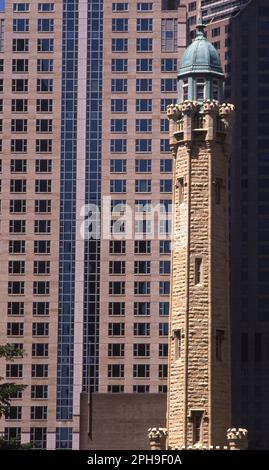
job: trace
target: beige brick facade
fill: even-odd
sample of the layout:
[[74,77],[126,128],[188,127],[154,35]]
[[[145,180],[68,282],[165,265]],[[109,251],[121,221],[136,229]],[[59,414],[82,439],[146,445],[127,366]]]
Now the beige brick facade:
[[226,442],[226,431],[230,424],[230,370],[229,289],[228,170],[229,154],[228,149],[229,117],[233,107],[208,101],[201,104],[202,112],[197,119],[197,102],[187,102],[168,109],[168,115],[170,119],[170,139],[175,159],[174,188],[174,235],[172,257],[171,315],[170,330],[168,420],[168,444],[169,448],[199,444],[207,447],[219,445],[223,446]]

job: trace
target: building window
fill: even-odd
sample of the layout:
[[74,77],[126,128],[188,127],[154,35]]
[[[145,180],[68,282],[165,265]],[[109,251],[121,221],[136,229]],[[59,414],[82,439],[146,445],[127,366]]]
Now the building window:
[[136,112],[152,112],[152,99],[136,99]]
[[54,10],[54,3],[38,3],[38,12],[53,12]]
[[162,10],[175,10],[177,9],[179,4],[179,0],[162,0]]
[[126,254],[126,241],[111,240],[109,246],[109,253],[112,254]]
[[136,132],[139,133],[151,133],[152,131],[152,119],[136,119]]
[[108,385],[107,390],[110,393],[123,393],[124,391],[124,386],[122,385]]
[[163,193],[167,193],[171,194],[172,192],[172,180],[170,179],[161,179],[160,182],[160,192]]
[[53,123],[52,119],[37,119],[36,122],[36,132],[39,133],[51,133],[53,129]]
[[33,344],[32,345],[32,357],[48,357],[48,353],[49,345],[46,343],[35,343]]
[[37,71],[40,73],[48,73],[53,72],[53,59],[37,59]]
[[113,193],[126,193],[127,188],[127,184],[126,180],[111,180],[110,183],[110,192]]
[[110,144],[110,152],[113,153],[126,153],[127,151],[127,139],[111,139]]
[[161,22],[161,50],[164,52],[176,52],[177,48],[177,20],[175,19],[162,19]]
[[149,261],[135,261],[134,264],[134,274],[150,274],[151,270],[151,262]]
[[213,99],[218,100],[219,100],[219,84],[218,80],[213,80]]
[[134,302],[134,315],[137,316],[146,316],[150,315],[150,302]]
[[133,345],[133,356],[136,357],[150,357],[150,344],[146,343],[137,343]]
[[167,78],[165,79],[161,79],[161,92],[165,93],[176,92],[177,90],[177,79]]
[[5,417],[6,420],[21,420],[22,418],[22,407],[20,406],[10,406],[8,409],[8,413]]
[[205,80],[201,79],[197,79],[196,82],[196,100],[201,101],[203,101],[205,98]]
[[112,32],[128,32],[128,19],[126,18],[113,18],[112,21]]
[[30,429],[30,442],[31,444],[33,449],[46,449],[47,443],[47,428],[42,427],[33,427],[31,428]]
[[193,444],[197,444],[197,443],[201,442],[202,426],[202,412],[197,411],[192,413],[193,425]]
[[114,316],[124,316],[125,314],[125,302],[109,302],[108,311],[109,311],[109,315]]
[[134,336],[149,336],[150,334],[150,323],[134,323]]
[[127,111],[127,99],[112,99],[111,102],[111,112],[114,113],[126,113]]
[[152,72],[153,59],[146,59],[142,58],[144,59],[136,59],[136,72]]
[[31,388],[31,399],[47,399],[48,397],[48,386],[46,385],[32,385]]
[[56,449],[72,449],[72,428],[64,427],[60,427],[62,428],[56,428]]
[[135,240],[134,243],[134,250],[135,254],[150,254],[151,252],[151,243],[150,241],[140,240]]
[[30,10],[30,4],[28,3],[13,3],[13,11],[16,12],[26,12]]
[[111,357],[124,357],[125,348],[125,344],[119,343],[112,343],[108,344],[108,356]]
[[48,32],[54,32],[54,19],[50,18],[39,18],[37,22],[37,29],[39,33]]
[[28,73],[29,69],[29,63],[28,59],[13,59],[12,62],[12,72],[15,73]]
[[164,358],[168,357],[168,344],[166,343],[160,343],[159,346],[159,357]]
[[153,50],[153,40],[149,38],[138,38],[136,41],[136,51],[139,52],[152,52]]
[[[13,52],[29,52],[29,39],[13,39],[12,44],[12,48]],[[1,38],[1,34],[0,36]],[[1,41],[0,43],[1,45]]]
[[50,254],[51,250],[51,245],[50,240],[35,240],[34,243],[34,253],[37,254]]
[[212,37],[215,37],[220,36],[220,27],[216,27],[218,28],[213,28],[212,31]]
[[124,378],[124,365],[122,364],[108,364],[108,378]]
[[159,271],[160,275],[169,274],[170,274],[170,260],[166,260],[164,261],[160,261],[159,264]]
[[29,19],[26,19],[21,18],[17,19],[13,19],[13,32],[29,32]]
[[195,260],[195,285],[198,285],[202,283],[202,258],[198,257],[196,257]]
[[150,295],[150,291],[151,285],[150,281],[135,281],[134,284],[134,295]]
[[54,39],[49,38],[45,38],[43,39],[39,38],[38,40],[37,38],[37,51],[40,52],[53,52],[54,50]]
[[12,92],[17,93],[27,93],[28,91],[28,79],[12,79]]
[[23,336],[24,332],[24,324],[20,322],[21,323],[15,322],[17,323],[8,322],[7,325],[7,336]]
[[137,5],[137,10],[138,12],[143,11],[152,11],[153,9],[153,3],[143,2],[138,2]]
[[188,100],[189,92],[188,80],[183,80],[182,84],[183,92],[183,101]]
[[160,132],[166,133],[166,135],[169,131],[169,120],[167,119],[161,119],[160,122]]
[[44,337],[49,336],[49,323],[34,322],[32,325],[32,335],[35,336],[40,336]]
[[135,180],[135,192],[138,193],[151,193],[151,180],[146,179],[140,180]]
[[9,254],[15,254],[19,253],[21,254],[25,254],[25,240],[10,240],[9,243]]
[[6,378],[22,378],[23,376],[23,365],[21,364],[7,364],[6,367]]
[[138,153],[151,153],[152,149],[152,140],[150,139],[136,139],[135,142],[135,152]]
[[165,59],[161,59],[161,72],[168,72],[172,73],[177,72],[177,59],[171,58],[167,58]]
[[33,302],[33,311],[32,309],[33,316],[39,316],[49,315],[49,302]]
[[182,349],[182,334],[181,329],[178,329],[174,331],[175,350],[175,360],[177,360],[181,357]]
[[149,378],[150,376],[150,365],[148,364],[134,364],[133,367],[133,377],[136,378]]
[[32,367],[32,378],[48,378],[48,364],[33,364]]
[[14,441],[19,444],[21,443],[21,428],[19,427],[5,427],[4,432],[4,439],[7,441]]
[[50,282],[48,281],[34,281],[33,284],[33,295],[49,295],[50,293]]
[[169,105],[173,105],[176,104],[177,99],[172,99],[162,98],[160,101],[160,111],[161,113],[165,113],[167,112],[167,108]]
[[[152,161],[149,159],[136,159],[135,162],[135,172],[138,173],[151,173],[152,169]],[[149,181],[151,180],[146,180]],[[139,181],[138,179],[137,181]]]
[[109,274],[116,275],[121,275],[125,274],[126,264],[125,266],[125,261],[109,261]]
[[125,295],[125,282],[123,281],[110,281],[109,284],[109,295]]
[[47,406],[31,406],[31,420],[46,420],[47,418]]
[[153,20],[150,18],[139,18],[135,21],[137,21],[137,32],[152,32],[153,30]]
[[53,112],[53,100],[51,99],[40,99],[36,100],[36,112],[39,113],[49,113]]
[[8,284],[8,294],[11,295],[24,295],[25,291],[25,282],[23,281],[9,281]]
[[152,79],[136,79],[136,92],[145,92],[149,93],[152,92]]
[[133,393],[149,393],[150,389],[150,386],[148,385],[134,385],[133,388]]
[[25,261],[9,261],[8,264],[8,270],[9,274],[13,274],[20,275],[25,274]]
[[128,39],[126,38],[112,38],[112,52],[128,52]]
[[168,336],[169,330],[169,324],[167,323],[159,323],[159,335],[160,337],[167,336]]
[[[111,71],[114,73],[120,73],[127,72],[128,70],[128,59],[112,59],[111,66]],[[126,86],[127,88],[127,84],[126,82]],[[126,90],[127,92],[127,89]]]
[[167,379],[168,375],[168,365],[166,364],[159,364],[159,379]]
[[111,122],[111,129],[110,127],[111,133],[126,133],[127,131],[127,119],[112,119]]
[[17,316],[24,315],[24,303],[22,302],[8,302],[7,309],[7,314],[10,316]]
[[162,316],[169,316],[169,302],[160,302],[159,305],[159,315]]

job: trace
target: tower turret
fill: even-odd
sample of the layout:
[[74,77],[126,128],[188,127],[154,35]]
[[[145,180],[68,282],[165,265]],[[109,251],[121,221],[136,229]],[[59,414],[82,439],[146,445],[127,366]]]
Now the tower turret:
[[195,29],[197,30],[195,39],[185,51],[181,60],[178,74],[179,88],[179,103],[188,100],[195,100],[201,102],[206,99],[213,100],[222,101],[223,95],[224,74],[221,65],[220,58],[216,49],[207,39],[205,35],[205,26],[200,19]]

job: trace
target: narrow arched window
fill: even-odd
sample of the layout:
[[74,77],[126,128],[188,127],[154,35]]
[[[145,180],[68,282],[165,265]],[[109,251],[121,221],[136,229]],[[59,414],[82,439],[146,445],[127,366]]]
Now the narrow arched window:
[[219,85],[218,80],[213,80],[212,91],[213,99],[215,100],[219,100]]
[[196,82],[196,100],[199,101],[203,101],[205,98],[205,80],[203,79],[197,79]]
[[188,80],[183,80],[182,89],[183,87],[183,101],[188,100]]

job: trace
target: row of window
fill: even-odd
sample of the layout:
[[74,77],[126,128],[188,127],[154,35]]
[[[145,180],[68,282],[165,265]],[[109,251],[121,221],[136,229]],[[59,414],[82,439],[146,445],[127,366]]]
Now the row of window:
[[[36,84],[36,91],[39,93],[48,93],[53,92],[54,87],[54,83],[53,79],[37,79]],[[12,79],[12,92],[15,93],[28,93],[28,79]],[[0,92],[2,93],[4,90],[4,80],[0,78]]]
[[[55,8],[55,4],[52,2],[46,3],[40,2],[37,4],[37,8],[38,12],[43,12],[45,13],[50,12],[54,12]],[[15,12],[22,13],[29,12],[30,10],[30,3],[13,3],[13,11]]]
[[[151,294],[151,281],[134,281],[134,295],[138,295],[147,296]],[[8,295],[25,295],[25,281],[8,281]],[[50,281],[33,281],[33,295],[50,295]],[[109,295],[125,295],[126,291],[126,286],[125,281],[109,281]],[[170,292],[170,281],[159,281],[159,295],[163,295],[167,296]],[[17,262],[16,268],[23,269],[23,262]],[[45,269],[46,265],[40,265]],[[20,272],[19,274],[24,274],[24,272]],[[45,272],[41,274],[49,274]]]
[[[10,220],[9,223],[9,232],[10,234],[14,233],[19,234],[26,233],[26,220]],[[49,220],[37,220],[35,221],[34,222],[34,233],[42,234],[51,232],[51,221]]]
[[[151,221],[145,220],[135,220],[134,229],[134,233],[137,235],[144,235],[153,236],[155,229],[154,223],[150,220]],[[110,226],[110,233],[116,236],[120,235],[123,239],[124,235],[130,233],[130,227],[133,227],[124,220],[117,220],[115,221],[111,221]],[[172,221],[170,220],[160,220],[158,229],[159,231],[159,235],[164,235],[169,236],[171,235]]]
[[[52,211],[52,201],[50,200],[35,200],[34,203],[34,212],[37,214],[50,214]],[[10,203],[9,212],[13,214],[17,213],[18,214],[27,212],[27,200],[23,199],[18,199],[14,200],[10,200]],[[32,202],[33,201],[28,201],[28,203]]]
[[[24,322],[7,322],[7,336],[24,336]],[[32,336],[47,337],[49,336],[49,323],[39,322],[32,324]],[[125,336],[125,322],[108,323],[108,336]],[[150,323],[134,323],[133,328],[133,336],[150,336],[150,330],[152,326]],[[165,336],[166,338],[168,335],[169,327],[168,323],[159,323],[159,336],[161,337]]]
[[[151,93],[153,90],[153,79],[140,78],[142,79],[136,79],[136,93]],[[128,82],[127,78],[125,79],[111,79],[111,93],[128,93]],[[165,79],[160,79],[160,92],[166,93],[175,92],[177,91],[177,79],[171,78]],[[116,59],[112,61],[112,72],[123,73],[128,71],[128,66],[127,59]]]
[[[110,261],[109,264],[109,274],[121,275],[125,275],[126,273],[126,262],[124,261]],[[134,274],[151,274],[151,261],[146,261],[142,260],[144,261],[134,261]],[[170,260],[161,260],[163,261],[159,261],[159,274],[170,274]],[[128,268],[128,273],[130,273],[130,268]]]
[[[35,144],[35,152],[40,153],[52,153],[53,149],[53,140],[51,139],[36,139]],[[28,144],[27,139],[11,139],[10,146],[10,151],[13,153],[27,153],[28,149]]]
[[[167,214],[172,212],[172,199],[161,199],[156,206],[153,205],[151,200],[147,199],[134,200],[135,204],[135,212],[140,214],[145,213],[150,214],[156,209],[162,214]],[[111,212],[113,216],[117,214],[124,215],[127,209],[127,201],[123,199],[111,199]]]
[[[28,99],[22,98],[24,99],[12,99],[11,102],[11,112],[14,113],[28,113]],[[37,99],[36,102],[36,112],[39,113],[52,113],[53,111],[53,100],[51,99]],[[4,109],[4,106],[3,99],[0,99],[0,112],[2,113]]]
[[[134,302],[133,311],[134,315],[137,316],[149,316],[151,312],[151,303],[149,302]],[[108,312],[110,316],[124,316],[126,311],[125,306],[126,308],[125,302],[109,302],[108,308]],[[168,316],[169,314],[169,302],[165,301],[167,302],[162,301],[161,303],[160,301],[158,307],[159,311],[159,315],[162,316]]]
[[[27,160],[25,159],[11,159],[10,162],[10,172],[13,173],[27,173]],[[51,173],[52,171],[52,160],[42,159],[38,159],[34,161],[35,167],[35,172],[38,173]],[[0,174],[2,171],[2,160],[0,160]]]
[[[118,98],[111,100],[111,113],[128,113],[128,99],[123,99]],[[153,109],[153,103],[152,99],[148,98],[136,99],[136,112],[146,113],[149,112],[151,113]],[[168,98],[164,98],[160,100],[160,113],[166,113],[168,106],[172,104],[176,104],[176,99]]]
[[[151,240],[134,240],[134,253],[144,255],[146,254],[151,255]],[[26,240],[9,240],[9,254],[26,254]],[[109,250],[110,254],[122,255],[126,254],[126,240],[111,240],[109,246]],[[34,254],[51,254],[51,244],[50,240],[34,240]],[[45,221],[35,221],[35,233],[47,233],[47,228],[50,227],[50,221]],[[159,240],[159,251],[161,255],[170,254],[171,244],[169,240]]]
[[[14,38],[12,41],[12,52],[29,52],[30,50],[30,40],[27,38]],[[38,38],[36,42],[37,52],[54,52],[54,39],[52,38]]]
[[[148,364],[134,364],[133,367],[133,378],[150,378],[150,365]],[[125,377],[124,364],[109,364],[108,367],[108,373],[107,371],[108,378],[123,378]],[[167,377],[168,372],[168,368],[167,364],[159,364],[159,376],[158,374],[159,379],[166,379]]]
[[[152,139],[135,139],[135,152],[138,153],[151,153],[152,151]],[[127,139],[111,139],[110,142],[110,152],[113,153],[127,153]],[[170,153],[170,148],[169,139],[160,139],[160,153]],[[36,142],[41,142],[40,141],[40,138],[39,140]],[[40,143],[39,143],[39,147],[40,147]]]
[[[135,124],[136,133],[151,133],[153,128],[152,123],[152,119],[145,118],[143,119],[136,119]],[[110,124],[110,129],[111,133],[127,133],[127,126],[128,120],[126,119],[111,119]],[[163,132],[168,133],[169,129],[169,120],[166,118],[160,120],[160,124],[159,131],[163,133]]]
[[[143,295],[141,296],[150,295],[151,293],[151,282],[149,281],[135,281],[134,284],[134,295]],[[109,295],[125,295],[126,291],[126,285],[125,281],[109,281]],[[170,293],[170,282],[168,281],[159,281],[159,294],[162,295],[169,295]]]
[[[53,120],[51,119],[36,119],[36,124],[35,128],[37,133],[52,133],[53,131]],[[27,133],[28,131],[28,120],[26,119],[12,119],[11,122],[11,132],[22,133]],[[3,128],[3,122],[1,118],[0,123],[0,132],[2,132]]]
[[[152,191],[152,181],[148,179],[135,180],[135,192],[138,193],[151,193]],[[113,193],[127,193],[127,180],[110,180],[110,192]],[[160,182],[160,193],[172,193],[172,180],[165,180],[161,179]]]
[[[110,159],[110,173],[127,173],[127,159]],[[152,159],[135,159],[135,173],[152,173]],[[160,173],[171,173],[173,165],[173,159],[160,159]]]
[[[33,295],[50,295],[50,281],[34,281],[33,284]],[[25,293],[25,282],[23,281],[8,281],[8,294],[11,295],[24,295]]]
[[[11,179],[10,182],[10,192],[13,193],[26,193],[27,189],[27,181],[26,179],[20,180],[22,179]],[[52,191],[52,181],[48,179],[38,179],[40,180],[35,180],[35,192],[38,193],[51,193]]]
[[[23,316],[25,313],[25,305],[23,301],[19,301],[8,302],[7,307],[7,316]],[[125,316],[126,310],[126,306],[125,302],[109,302],[108,307],[108,314],[111,316]],[[133,308],[133,312],[135,316],[149,316],[151,312],[151,302],[134,302]],[[33,302],[32,308],[32,312],[33,316],[45,316],[49,315],[50,311],[50,306],[49,302]],[[165,301],[162,301],[158,303],[159,316],[169,316],[169,302]],[[153,307],[156,309],[156,306]]]
[[[8,273],[14,275],[24,275],[26,272],[25,265],[25,261],[24,261],[18,260],[20,261],[9,261],[8,264]],[[49,275],[50,273],[50,261],[33,261],[33,273],[37,275]]]
[[[54,32],[54,19],[52,18],[38,18],[37,21],[37,32],[40,33]],[[29,32],[30,30],[30,19],[26,18],[14,18],[13,21],[13,32],[17,33],[22,32]]]
[[[29,60],[27,59],[13,59],[12,62],[12,72],[15,73],[28,73],[29,71]],[[53,59],[49,59],[45,58],[47,59],[37,59],[37,72],[42,73],[49,73],[54,71],[54,63]],[[4,73],[4,59],[0,59],[0,73]]]
[[[32,449],[46,449],[47,443],[47,428],[43,427],[30,427],[30,441]],[[19,443],[21,439],[21,428],[17,427],[6,427],[5,430],[5,439],[9,441],[14,438]],[[69,428],[58,428],[56,431],[57,437],[59,433],[57,431],[62,431],[62,429],[67,430]],[[56,441],[56,448],[61,448],[59,440],[57,445],[57,439]],[[71,448],[67,443],[66,444],[66,448]],[[16,416],[17,412],[13,411],[14,415]]]
[[[148,385],[142,384],[140,385],[133,385],[133,393],[149,393],[150,391],[150,386]],[[110,393],[124,393],[124,385],[112,384],[114,385],[108,385],[107,390]],[[161,393],[167,393],[167,386],[165,385],[159,385],[158,388],[158,392]]]
[[[153,72],[153,63],[154,59],[150,58],[140,58],[136,60],[136,72],[141,72],[145,73],[149,72]],[[177,59],[173,58],[165,58],[161,60],[161,72],[165,73],[166,72],[173,73],[177,73]],[[119,53],[124,52],[128,52],[128,39],[121,39],[117,38],[112,40],[112,52],[116,52]]]
[[[151,251],[152,245],[150,240],[134,240],[134,253],[137,254],[142,254],[142,255],[146,254],[150,255]],[[122,240],[111,240],[109,243],[109,254],[126,255],[126,241]],[[171,244],[170,240],[159,240],[159,254],[171,254]]]
[[[26,254],[26,240],[9,240],[9,254]],[[51,244],[50,240],[35,240],[34,243],[34,253],[37,254],[51,254]],[[42,233],[44,232],[40,232],[38,233]]]

